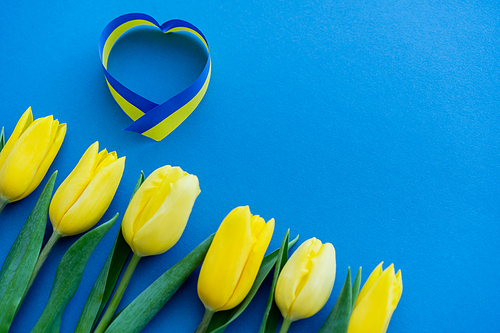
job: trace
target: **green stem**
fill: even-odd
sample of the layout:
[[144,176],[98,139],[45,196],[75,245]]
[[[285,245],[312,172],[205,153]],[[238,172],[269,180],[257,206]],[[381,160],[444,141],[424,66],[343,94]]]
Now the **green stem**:
[[4,200],[0,198],[0,214],[4,208],[9,202],[6,200]]
[[62,236],[63,235],[59,234],[56,230],[53,230],[53,232],[51,236],[39,255],[34,269],[26,290],[24,295],[26,295],[34,281],[37,275],[43,264],[47,258],[48,255],[56,243]]
[[287,333],[288,330],[292,322],[293,321],[287,318],[284,318],[283,321],[281,328],[279,333]]
[[205,308],[205,312],[202,320],[195,333],[202,333],[206,332],[213,315],[214,315],[215,311]]
[[127,287],[131,277],[141,257],[134,253],[120,282],[110,302],[108,307],[94,332],[95,333],[101,333],[105,331],[109,324],[120,302]]

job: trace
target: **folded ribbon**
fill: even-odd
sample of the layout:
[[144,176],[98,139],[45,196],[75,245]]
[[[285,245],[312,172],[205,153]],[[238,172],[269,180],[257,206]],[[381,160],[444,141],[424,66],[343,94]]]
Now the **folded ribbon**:
[[[207,41],[202,32],[193,25],[183,20],[170,20],[161,25],[149,15],[138,13],[122,15],[110,22],[105,28],[101,35],[99,45],[100,57],[108,86],[114,98],[127,115],[135,121],[124,130],[140,133],[157,141],[162,140],[178,126],[191,114],[201,101],[207,89],[211,74],[211,60]],[[108,59],[111,49],[120,36],[130,29],[141,25],[156,26],[164,33],[180,31],[186,31],[192,33],[202,41],[206,48],[208,53],[207,61],[202,72],[193,84],[186,89],[162,104],[157,104],[131,91],[116,80],[107,70]]]

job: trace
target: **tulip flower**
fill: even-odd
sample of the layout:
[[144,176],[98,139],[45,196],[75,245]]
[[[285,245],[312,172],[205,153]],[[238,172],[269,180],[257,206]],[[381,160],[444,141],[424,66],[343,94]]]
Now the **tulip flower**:
[[198,284],[198,294],[206,309],[204,317],[196,332],[204,332],[211,318],[216,311],[228,310],[235,307],[245,298],[253,284],[270,241],[274,230],[274,219],[269,220],[266,224],[264,219],[256,215],[252,215],[248,206],[236,208],[230,212],[221,224],[208,251],[201,269]]
[[402,278],[400,269],[395,275],[394,265],[391,265],[382,272],[382,262],[376,267],[367,280],[358,296],[349,322],[348,333],[386,333],[390,320],[402,294]]
[[165,252],[177,243],[184,230],[195,201],[200,192],[199,182],[196,176],[183,171],[180,167],[172,167],[167,165],[156,170],[145,180],[130,202],[122,222],[122,231],[125,239],[134,252],[141,257],[160,254]]
[[336,267],[335,250],[332,244],[328,243],[322,244],[321,241],[315,238],[311,238],[303,243],[292,255],[283,268],[278,278],[275,291],[275,301],[284,318],[283,325],[280,332],[286,332],[293,321],[294,321],[312,316],[322,309],[326,303],[331,293],[334,284],[336,272]]
[[31,107],[23,113],[12,134],[0,153],[0,211],[8,203],[20,200],[29,195],[41,182],[58,152],[64,139],[66,132],[66,124],[59,124],[59,120],[54,120],[52,116],[36,119],[34,122]]
[[94,226],[102,217],[111,203],[120,182],[124,169],[125,157],[117,158],[116,152],[108,153],[106,149],[98,153],[99,143],[95,142],[86,151],[74,169],[58,188],[53,197],[49,207],[49,215],[53,228],[53,232],[47,243],[42,250],[38,259],[29,286],[32,283],[38,272],[54,245],[61,237],[75,235],[86,231]]
[[123,219],[121,229],[124,238],[134,253],[107,309],[96,328],[95,333],[101,333],[105,331],[111,320],[117,308],[132,275],[141,257],[164,253],[177,243],[184,230],[196,199],[200,192],[198,177],[184,171],[179,167],[172,167],[168,165],[156,170],[145,180],[134,195],[129,204]]
[[98,153],[99,143],[96,142],[89,147],[68,177],[64,180],[55,193],[51,202],[49,210],[49,216],[54,230],[63,236],[68,236],[82,233],[93,227],[102,217],[111,203],[120,182],[124,169],[125,157],[117,158],[116,152],[108,153],[106,149]]

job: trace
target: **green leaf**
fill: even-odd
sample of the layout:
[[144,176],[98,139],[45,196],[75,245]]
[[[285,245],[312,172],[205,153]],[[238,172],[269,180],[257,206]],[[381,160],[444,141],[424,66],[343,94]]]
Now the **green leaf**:
[[358,270],[352,289],[352,309],[354,309],[354,307],[357,297],[358,296],[361,282],[361,277],[362,269],[361,266]]
[[0,332],[7,332],[16,314],[22,300],[35,266],[42,246],[50,201],[57,173],[57,170],[49,179],[36,204],[12,246],[0,272],[0,310]]
[[110,333],[117,332],[117,333],[140,332],[160,310],[186,280],[189,276],[203,261],[215,234],[212,234],[185,257],[162,275],[154,282],[133,301],[124,308],[110,325],[105,332]]
[[[103,266],[89,295],[76,328],[75,333],[90,333],[96,324],[98,319],[102,313],[113,291],[125,263],[130,252],[130,248],[124,239],[120,228],[114,244],[109,254],[106,261]],[[131,199],[145,180],[144,174],[142,170],[131,197]]]
[[91,332],[97,320],[100,316],[105,307],[106,304],[110,297],[127,258],[130,252],[130,248],[124,239],[122,235],[121,229],[119,229],[114,245],[105,262],[88,297],[87,301],[84,307],[75,331],[75,333],[87,333]]
[[104,292],[104,296],[102,301],[97,315],[94,321],[94,325],[96,324],[98,319],[103,311],[108,301],[111,296],[122,270],[131,250],[128,244],[123,237],[120,227],[115,243],[111,265],[109,271],[105,288]]
[[58,265],[53,285],[45,308],[31,333],[38,333],[50,332],[53,325],[57,326],[57,322],[62,315],[67,305],[77,291],[88,261],[92,253],[97,245],[117,219],[118,215],[117,213],[111,220],[88,232],[81,237],[68,249]]
[[144,182],[145,178],[143,171],[141,169],[141,173],[139,177],[138,181],[137,181],[134,189],[130,200],[131,200],[139,188],[142,184]]
[[60,313],[54,321],[51,328],[49,332],[54,333],[59,333],[60,331],[62,319],[62,313]]
[[2,127],[2,129],[0,133],[0,153],[5,145],[5,140],[4,127]]
[[[206,333],[214,332],[212,333],[222,333],[230,323],[236,319],[247,307],[253,298],[266,277],[274,266],[278,258],[281,248],[274,251],[263,259],[262,263],[254,283],[245,299],[237,306],[233,309],[225,311],[221,311],[214,314]],[[298,241],[298,236],[288,244],[290,248]]]
[[352,298],[351,277],[350,268],[349,266],[346,279],[344,285],[336,302],[332,310],[321,327],[318,333],[346,333],[347,331],[352,309],[351,305],[352,303]]
[[276,285],[279,275],[281,271],[288,259],[288,251],[289,229],[288,229],[282,242],[278,256],[278,259],[276,263],[275,268],[271,289],[268,299],[267,305],[259,331],[259,333],[275,333],[277,326],[280,316],[280,312],[277,306],[274,301],[274,294]]

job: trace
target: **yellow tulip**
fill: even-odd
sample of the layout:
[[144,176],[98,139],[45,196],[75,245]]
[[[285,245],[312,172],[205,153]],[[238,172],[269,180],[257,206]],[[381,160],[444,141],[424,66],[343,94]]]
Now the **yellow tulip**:
[[373,271],[360,292],[357,298],[350,320],[348,328],[348,333],[385,333],[387,329],[392,315],[400,299],[402,292],[402,279],[400,269],[396,275],[392,264],[382,272],[382,262]]
[[59,120],[54,120],[52,116],[37,119],[33,122],[33,116],[30,106],[21,117],[9,139],[0,153],[0,206],[6,203],[17,201],[27,196],[39,185],[57,154],[64,139],[66,132],[66,124],[59,124]]
[[122,222],[121,228],[124,238],[134,253],[109,304],[94,332],[104,332],[110,323],[133,273],[138,263],[143,256],[162,254],[176,244],[184,230],[196,199],[200,192],[199,182],[196,176],[183,171],[180,167],[172,167],[168,165],[156,170],[144,181],[132,198],[128,206]]
[[58,233],[63,236],[75,235],[86,231],[94,226],[102,217],[109,206],[114,196],[120,182],[124,169],[125,157],[117,158],[116,152],[108,153],[106,149],[98,153],[99,143],[95,142],[86,151],[76,166],[67,178],[61,184],[54,195],[49,208],[49,216],[54,229]]
[[200,192],[199,182],[196,176],[183,171],[180,167],[172,167],[168,165],[156,170],[144,181],[130,202],[123,219],[122,226],[123,236],[136,255],[140,257],[164,253],[177,243],[184,230],[196,199]]
[[312,316],[322,309],[326,303],[331,293],[334,284],[336,272],[336,267],[335,250],[332,244],[328,243],[322,244],[321,241],[315,238],[311,238],[303,243],[293,254],[287,262],[279,275],[275,291],[275,301],[283,316],[289,324],[294,321]]
[[274,218],[265,223],[264,219],[256,215],[252,215],[248,206],[236,208],[230,212],[221,224],[208,251],[202,266],[198,282],[198,294],[208,312],[218,311],[230,309],[236,306],[245,298],[253,284],[270,241],[274,230]]

